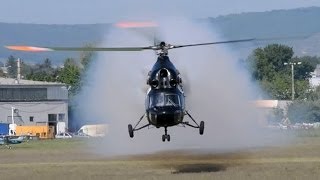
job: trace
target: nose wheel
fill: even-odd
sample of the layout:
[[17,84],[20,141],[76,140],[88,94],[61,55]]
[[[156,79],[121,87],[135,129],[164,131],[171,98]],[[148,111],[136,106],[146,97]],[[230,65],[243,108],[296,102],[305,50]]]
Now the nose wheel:
[[165,127],[165,133],[166,134],[162,135],[162,140],[164,143],[167,139],[168,143],[170,140],[170,136],[171,135],[167,134],[167,127]]
[[162,135],[162,140],[164,143],[166,139],[169,143],[170,139],[170,135]]

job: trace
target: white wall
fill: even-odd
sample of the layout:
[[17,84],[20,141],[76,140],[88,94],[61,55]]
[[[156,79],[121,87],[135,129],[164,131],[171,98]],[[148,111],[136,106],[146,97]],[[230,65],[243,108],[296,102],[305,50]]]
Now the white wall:
[[[63,101],[57,102],[52,102],[49,101],[45,102],[0,102],[0,123],[8,123],[8,119],[12,120],[11,119],[11,107],[14,107],[19,110],[18,114],[14,114],[14,118],[16,116],[21,116],[21,118],[22,122],[18,120],[16,120],[17,125],[18,124],[25,125],[35,125],[40,122],[48,122],[48,114],[61,114],[65,114],[64,117],[64,122],[66,122],[66,126],[68,127],[68,103]],[[33,116],[33,122],[30,122],[30,116]]]

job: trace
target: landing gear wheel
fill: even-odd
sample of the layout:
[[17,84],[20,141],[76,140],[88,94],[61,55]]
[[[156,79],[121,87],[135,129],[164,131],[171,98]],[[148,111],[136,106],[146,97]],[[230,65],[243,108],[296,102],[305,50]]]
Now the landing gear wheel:
[[170,135],[166,134],[162,135],[162,140],[164,143],[166,139],[169,143],[170,139]]
[[202,121],[200,122],[199,131],[200,135],[203,135],[204,131],[204,121]]
[[133,128],[131,124],[129,124],[128,127],[129,136],[132,138],[134,137],[134,133]]

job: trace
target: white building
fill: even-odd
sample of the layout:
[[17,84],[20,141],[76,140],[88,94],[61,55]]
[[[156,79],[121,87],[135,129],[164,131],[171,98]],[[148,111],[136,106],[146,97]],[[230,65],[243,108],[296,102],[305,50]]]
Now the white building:
[[311,77],[312,76],[309,80],[309,82],[312,87],[316,87],[320,85],[320,65],[319,63],[316,67],[315,71],[311,73]]
[[19,80],[19,83],[16,79],[6,78],[0,78],[0,123],[11,123],[13,118],[16,124],[21,125],[45,125],[54,126],[56,130],[58,124],[64,124],[65,127],[68,127],[68,94],[67,85],[60,83],[53,83],[36,81],[24,80]]

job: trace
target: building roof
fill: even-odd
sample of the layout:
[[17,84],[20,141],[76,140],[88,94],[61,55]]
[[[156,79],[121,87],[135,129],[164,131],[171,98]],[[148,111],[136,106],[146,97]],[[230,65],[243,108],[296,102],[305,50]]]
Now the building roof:
[[19,81],[16,79],[10,78],[6,78],[0,77],[0,86],[3,85],[65,85],[64,83],[54,82],[35,81],[30,80],[20,79]]

